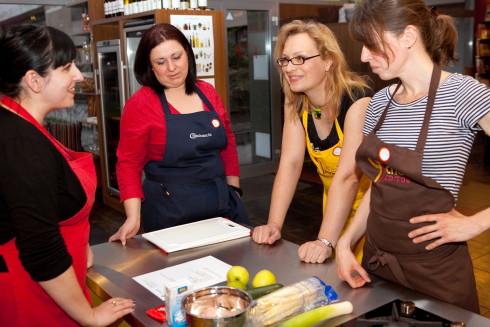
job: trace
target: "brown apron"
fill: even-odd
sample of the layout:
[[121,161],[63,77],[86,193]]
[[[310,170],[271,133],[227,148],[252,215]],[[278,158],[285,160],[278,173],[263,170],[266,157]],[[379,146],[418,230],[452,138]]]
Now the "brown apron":
[[422,159],[428,132],[430,118],[441,73],[440,67],[435,65],[432,74],[424,120],[415,151],[405,148],[382,142],[376,135],[384,120],[393,97],[400,85],[398,85],[377,124],[360,146],[356,154],[356,161],[361,170],[372,180],[370,211],[367,224],[366,240],[362,265],[368,272],[479,314],[478,300],[472,262],[468,251],[466,242],[448,243],[429,251],[424,248],[432,241],[415,244],[408,236],[409,232],[425,224],[414,225],[409,222],[410,218],[422,215],[448,212],[453,209],[455,202],[453,195],[434,180],[422,175]]

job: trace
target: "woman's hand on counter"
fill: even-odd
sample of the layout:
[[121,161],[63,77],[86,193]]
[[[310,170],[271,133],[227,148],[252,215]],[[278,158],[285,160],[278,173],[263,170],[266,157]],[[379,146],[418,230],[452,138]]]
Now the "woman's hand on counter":
[[466,241],[475,237],[481,233],[486,229],[484,225],[484,216],[481,212],[471,216],[465,216],[454,209],[447,213],[432,214],[414,217],[410,219],[410,223],[414,224],[425,223],[433,223],[422,227],[418,228],[410,232],[408,236],[413,239],[413,243],[419,243],[434,240],[434,241],[426,246],[426,250],[431,250],[446,243]]
[[138,219],[132,219],[128,217],[125,222],[119,229],[116,233],[109,238],[109,241],[115,241],[120,240],[123,245],[127,244],[126,243],[126,240],[131,238],[135,236],[138,232],[140,227],[140,220]]
[[135,304],[134,300],[121,298],[112,298],[93,308],[86,298],[81,287],[78,283],[75,271],[71,265],[69,268],[58,276],[50,280],[44,281],[40,281],[39,284],[59,306],[65,313],[82,326],[100,327],[110,325],[123,316],[134,311]]
[[356,259],[349,245],[344,245],[341,237],[338,242],[336,248],[336,258],[337,274],[339,278],[345,281],[353,288],[357,288],[362,286],[371,281],[368,274],[361,265]]
[[323,263],[326,259],[330,257],[332,253],[332,249],[321,242],[321,241],[318,240],[314,241],[310,241],[302,244],[298,250],[298,255],[301,260],[307,263]]
[[112,298],[108,300],[93,308],[93,317],[95,322],[92,326],[106,326],[112,324],[116,320],[128,314],[133,312],[135,307],[135,303],[132,299],[116,298]]
[[254,228],[252,235],[253,240],[257,243],[262,244],[273,244],[273,243],[281,238],[281,230],[277,225],[273,224],[268,224],[266,225],[258,226]]
[[113,241],[120,240],[123,245],[126,245],[126,240],[133,237],[138,233],[140,226],[141,198],[131,198],[124,200],[124,206],[127,218],[125,222],[119,229],[116,233],[109,238],[109,241]]

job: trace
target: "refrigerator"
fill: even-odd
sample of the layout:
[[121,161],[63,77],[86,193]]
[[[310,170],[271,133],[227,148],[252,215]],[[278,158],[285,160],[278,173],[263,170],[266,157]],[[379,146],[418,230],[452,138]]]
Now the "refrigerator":
[[98,59],[98,68],[97,72],[100,82],[100,88],[99,92],[101,101],[102,145],[104,152],[104,159],[105,183],[110,194],[119,196],[119,191],[116,173],[116,166],[117,160],[116,153],[119,140],[119,130],[120,120],[125,102],[125,89],[123,69],[123,64],[121,56],[121,44],[119,39],[100,41],[96,43]]
[[134,74],[134,65],[135,57],[138,45],[144,32],[150,28],[154,25],[154,19],[147,20],[130,22],[124,24],[124,42],[125,46],[126,62],[126,78],[128,83],[127,88],[127,98],[131,97],[141,86],[137,80]]

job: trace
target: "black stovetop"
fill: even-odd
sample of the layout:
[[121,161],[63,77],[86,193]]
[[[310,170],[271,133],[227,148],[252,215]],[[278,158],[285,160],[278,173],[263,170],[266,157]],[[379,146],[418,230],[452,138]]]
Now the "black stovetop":
[[[413,302],[405,302],[397,299],[370,311],[343,324],[339,327],[401,327],[410,327],[414,326],[419,327],[450,327],[452,322],[434,314],[414,306]],[[411,305],[413,309],[410,313],[406,308]]]

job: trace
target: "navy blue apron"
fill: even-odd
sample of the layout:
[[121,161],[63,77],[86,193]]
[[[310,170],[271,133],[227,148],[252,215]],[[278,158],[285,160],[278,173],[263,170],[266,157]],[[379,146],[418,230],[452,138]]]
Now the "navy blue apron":
[[166,145],[162,161],[151,160],[144,166],[145,180],[142,185],[145,197],[141,210],[143,229],[147,232],[215,217],[225,217],[242,224],[250,225],[244,206],[239,197],[233,189],[227,184],[224,167],[219,151],[227,146],[227,135],[223,124],[210,102],[196,86],[195,91],[210,111],[200,111],[188,114],[172,114],[164,92],[160,93],[160,100],[163,108],[166,125]]

